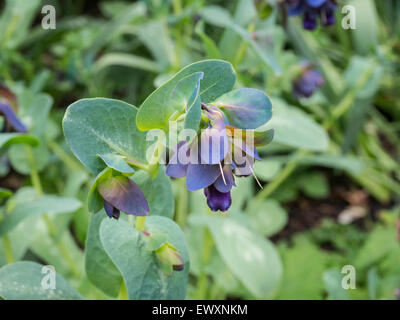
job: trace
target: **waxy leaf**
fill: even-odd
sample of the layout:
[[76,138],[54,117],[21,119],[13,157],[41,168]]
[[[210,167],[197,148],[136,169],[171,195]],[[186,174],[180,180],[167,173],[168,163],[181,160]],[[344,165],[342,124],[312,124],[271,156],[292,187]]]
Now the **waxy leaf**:
[[157,128],[162,129],[167,125],[168,120],[176,110],[171,102],[171,93],[176,87],[179,81],[192,74],[200,72],[204,73],[204,77],[200,82],[200,101],[206,103],[214,100],[223,94],[230,91],[233,87],[236,77],[234,72],[230,63],[220,60],[206,60],[194,63],[184,68],[173,77],[152,93],[143,103],[138,112],[136,122],[139,129],[144,131]]
[[58,214],[63,213],[72,212],[78,209],[81,205],[80,201],[73,198],[60,197],[51,195],[45,195],[36,199],[32,199],[24,202],[18,203],[12,211],[8,214],[5,217],[0,223],[0,237],[1,237],[9,232],[19,224],[23,220],[29,217],[46,213],[49,214]]
[[127,164],[124,157],[118,154],[105,154],[101,155],[98,155],[104,162],[107,166],[116,170],[123,173],[131,173],[135,172],[135,170]]
[[212,216],[200,217],[207,225],[210,230],[215,242],[217,249],[223,260],[235,275],[257,299],[263,299],[270,298],[276,295],[282,274],[282,264],[278,253],[273,244],[267,239],[256,233],[235,219],[227,217]]
[[135,121],[137,111],[136,107],[121,101],[110,99],[98,98],[79,100],[68,107],[63,120],[63,127],[65,136],[68,143],[76,157],[90,170],[96,174],[103,170],[106,166],[103,160],[97,156],[115,153],[125,157],[132,163],[136,163],[140,166],[146,163],[146,151],[149,143],[146,140],[146,134],[138,130],[136,126]]
[[116,297],[120,290],[122,282],[122,277],[120,273],[105,251],[100,239],[100,228],[101,222],[105,219],[109,220],[104,211],[102,211],[95,215],[91,215],[88,233],[85,248],[85,270],[89,280],[106,294],[112,297]]
[[188,251],[184,235],[178,226],[171,220],[167,218],[158,216],[150,216],[146,218],[146,229],[150,234],[162,232],[168,234],[168,242],[172,244],[178,251],[184,262],[184,269],[181,271],[175,271],[169,276],[162,271],[162,266],[154,251],[150,250],[146,244],[146,236],[132,227],[126,222],[122,220],[114,220],[106,219],[101,223],[100,232],[101,241],[105,250],[122,275],[129,295],[129,299],[139,300],[148,299],[154,300],[175,299],[184,299],[186,294],[186,288],[189,269],[189,260]]
[[223,110],[226,115],[231,126],[242,129],[255,129],[269,121],[272,115],[272,108],[271,101],[265,93],[259,90],[250,88],[241,88],[227,93],[217,99],[218,100],[212,103]]
[[161,167],[158,174],[153,181],[150,176],[147,172],[141,170],[135,173],[131,178],[137,184],[144,194],[148,202],[150,209],[150,215],[155,215],[164,216],[172,219],[174,212],[174,198],[170,180],[165,173],[165,168]]
[[270,128],[274,128],[274,141],[284,145],[287,145],[292,147],[315,151],[324,151],[328,148],[329,138],[325,129],[316,122],[306,113],[296,108],[288,106],[285,102],[279,99],[273,99],[274,111],[274,115],[269,123],[264,127],[263,125],[262,129]]
[[32,136],[24,134],[18,133],[0,133],[0,148],[10,146],[10,145],[22,143],[27,144],[32,146],[36,146],[39,144],[39,140],[36,138]]
[[[7,300],[80,300],[85,298],[77,292],[61,275],[57,274],[55,276],[54,282],[55,288],[46,288],[46,285],[51,286],[51,277],[49,277],[49,273],[55,270],[50,270],[48,266],[44,266],[34,262],[23,261],[4,266],[0,270],[0,297],[1,297]],[[46,282],[46,275],[48,279]]]

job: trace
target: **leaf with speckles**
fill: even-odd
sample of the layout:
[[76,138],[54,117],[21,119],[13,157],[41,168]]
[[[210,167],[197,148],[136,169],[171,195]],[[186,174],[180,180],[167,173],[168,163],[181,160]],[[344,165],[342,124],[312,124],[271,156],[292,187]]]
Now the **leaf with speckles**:
[[171,243],[178,251],[184,262],[184,269],[181,271],[174,271],[172,275],[168,275],[163,272],[162,267],[155,254],[148,245],[146,236],[132,227],[126,222],[122,220],[105,219],[101,224],[100,229],[100,239],[105,250],[115,265],[122,274],[128,293],[130,299],[139,300],[148,299],[153,300],[176,299],[184,299],[186,294],[186,290],[189,268],[189,259],[188,250],[183,232],[171,219],[159,216],[150,216],[146,218],[146,230],[151,234],[158,234],[163,233],[167,235],[167,241]]

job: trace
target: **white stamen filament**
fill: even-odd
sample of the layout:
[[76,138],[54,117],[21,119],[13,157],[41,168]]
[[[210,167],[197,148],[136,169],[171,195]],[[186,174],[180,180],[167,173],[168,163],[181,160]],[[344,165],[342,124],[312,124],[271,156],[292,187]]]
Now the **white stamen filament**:
[[224,175],[221,163],[220,161],[219,165],[220,169],[224,184],[227,185]]

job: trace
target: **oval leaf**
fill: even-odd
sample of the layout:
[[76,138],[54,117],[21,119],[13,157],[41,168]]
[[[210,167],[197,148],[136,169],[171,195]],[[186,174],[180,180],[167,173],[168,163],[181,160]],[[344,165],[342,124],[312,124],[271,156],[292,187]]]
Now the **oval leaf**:
[[68,143],[76,157],[90,170],[96,174],[103,170],[106,165],[97,155],[102,155],[115,153],[125,157],[132,162],[141,164],[146,163],[146,152],[148,144],[146,140],[146,134],[138,130],[135,124],[137,109],[133,106],[124,102],[112,99],[98,98],[79,100],[68,107],[63,120],[63,127],[65,136]]

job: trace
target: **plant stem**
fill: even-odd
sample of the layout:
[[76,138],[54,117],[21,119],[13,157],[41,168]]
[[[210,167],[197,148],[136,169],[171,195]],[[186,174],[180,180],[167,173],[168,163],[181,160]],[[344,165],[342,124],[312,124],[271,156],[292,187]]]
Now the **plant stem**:
[[277,177],[272,180],[264,189],[255,196],[255,199],[260,200],[262,200],[268,197],[290,176],[297,167],[298,165],[297,157],[300,156],[307,154],[307,152],[303,150],[298,150],[290,161],[287,163],[283,170],[279,173]]
[[186,188],[185,179],[181,179],[178,181],[179,185],[179,194],[177,204],[176,215],[175,219],[178,224],[182,228],[186,225],[186,221],[188,208],[188,192]]
[[208,284],[208,276],[204,269],[205,269],[205,267],[208,263],[211,257],[212,250],[214,243],[211,235],[209,230],[206,228],[204,232],[203,246],[202,259],[202,269],[203,269],[199,277],[197,282],[197,286],[196,299],[200,300],[205,299],[207,298]]
[[[76,278],[80,278],[80,272],[76,267],[74,262],[69,253],[67,248],[65,246],[57,237],[57,231],[53,223],[50,218],[47,214],[43,214],[43,218],[45,222],[51,237],[55,242],[60,252],[66,260],[73,274]],[[27,157],[30,167],[30,174],[33,186],[34,186],[36,193],[39,197],[43,195],[43,190],[38,172],[36,165],[32,147],[26,145],[26,153]]]
[[119,296],[119,300],[129,300],[129,296],[128,293],[124,280],[122,280]]
[[8,236],[9,235],[5,235],[4,237],[3,235],[3,244],[5,252],[5,256],[7,264],[10,264],[14,262],[14,257],[10,240]]
[[64,162],[67,167],[74,171],[76,171],[82,169],[81,165],[68,155],[57,143],[53,141],[49,141],[47,144],[48,146],[59,159]]
[[136,222],[135,226],[136,230],[141,231],[143,231],[145,226],[146,216],[137,216],[136,218]]

